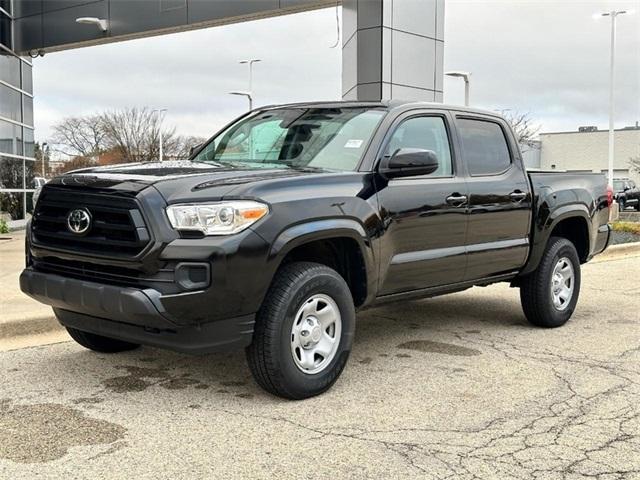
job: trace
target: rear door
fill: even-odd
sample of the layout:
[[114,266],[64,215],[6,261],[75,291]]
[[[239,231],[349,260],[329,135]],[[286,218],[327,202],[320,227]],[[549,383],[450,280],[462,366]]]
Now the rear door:
[[380,276],[381,280],[380,295],[391,294],[459,282],[463,278],[465,263],[465,237],[467,222],[466,208],[467,190],[464,175],[456,158],[452,137],[451,118],[447,112],[428,110],[407,112],[395,121],[383,145],[381,156],[390,155],[400,148],[417,148],[435,151],[441,166],[432,174],[389,179],[378,178],[377,183],[379,205],[385,230],[381,247]]
[[506,123],[497,117],[474,115],[463,113],[456,115],[456,124],[462,158],[466,169],[469,194],[469,220],[466,243],[467,253],[467,264],[464,280],[473,280],[518,269],[525,264],[528,253],[529,237],[532,208],[532,199],[529,182],[517,147]]

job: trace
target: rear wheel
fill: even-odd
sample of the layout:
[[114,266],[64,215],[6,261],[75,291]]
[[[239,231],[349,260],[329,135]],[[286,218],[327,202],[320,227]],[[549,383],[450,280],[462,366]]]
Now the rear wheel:
[[545,252],[536,271],[523,278],[520,290],[521,302],[525,315],[531,324],[542,327],[558,327],[564,325],[572,315],[577,303],[580,287],[580,261],[574,245],[568,239],[557,237],[551,237],[549,241]]
[[355,309],[350,291],[344,279],[335,271],[323,265],[309,262],[297,262],[282,267],[275,277],[257,317],[252,344],[245,350],[251,372],[259,385],[271,394],[290,399],[303,399],[317,395],[329,389],[340,375],[347,361],[351,349],[355,327]]
[[67,327],[67,330],[70,336],[80,345],[90,350],[103,353],[116,353],[136,349],[141,345],[98,335],[81,331],[73,328]]

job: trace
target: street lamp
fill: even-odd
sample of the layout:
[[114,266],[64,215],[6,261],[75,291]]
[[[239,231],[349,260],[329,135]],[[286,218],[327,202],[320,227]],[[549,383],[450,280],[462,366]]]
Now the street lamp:
[[80,17],[76,18],[75,22],[79,24],[94,25],[102,32],[106,32],[108,28],[108,22],[106,19],[102,19],[95,17]]
[[253,94],[252,81],[252,72],[253,64],[262,61],[261,59],[250,59],[248,60],[240,60],[239,63],[242,64],[248,64],[249,66],[249,87],[248,91]]
[[462,71],[452,71],[448,72],[445,72],[445,75],[453,77],[460,77],[464,79],[465,85],[465,106],[469,106],[470,79],[471,73]]
[[629,12],[622,10],[619,11],[612,11],[594,14],[594,18],[597,19],[601,17],[611,17],[610,61],[609,112],[608,169],[608,185],[613,186],[614,143],[614,97],[615,75],[615,52],[616,30],[616,17]]
[[249,110],[252,110],[252,105],[253,101],[251,92],[235,91],[231,91],[233,92],[229,92],[229,94],[234,95],[243,96],[247,98],[249,102]]
[[252,78],[252,74],[253,64],[262,61],[261,59],[249,59],[247,60],[240,60],[239,63],[242,64],[248,64],[249,68],[249,83],[248,87],[249,87],[248,91],[239,91],[229,92],[230,94],[235,95],[244,96],[248,98],[249,104],[249,110],[252,110],[253,98]]
[[163,162],[163,139],[162,122],[164,117],[163,113],[168,111],[165,107],[164,109],[157,109],[152,111],[152,113],[157,112],[158,118],[159,116],[159,123],[158,127],[159,133],[159,162]]

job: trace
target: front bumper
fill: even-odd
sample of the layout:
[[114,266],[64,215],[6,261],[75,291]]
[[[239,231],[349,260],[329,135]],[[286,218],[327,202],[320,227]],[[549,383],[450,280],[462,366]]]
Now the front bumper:
[[23,292],[42,303],[52,306],[60,322],[65,326],[118,339],[190,353],[206,353],[243,347],[251,343],[255,315],[246,315],[207,322],[198,322],[185,325],[164,307],[168,297],[171,305],[184,309],[189,305],[197,304],[206,293],[201,291],[165,296],[153,289],[140,289],[101,284],[37,271],[27,267],[20,276],[20,285]]

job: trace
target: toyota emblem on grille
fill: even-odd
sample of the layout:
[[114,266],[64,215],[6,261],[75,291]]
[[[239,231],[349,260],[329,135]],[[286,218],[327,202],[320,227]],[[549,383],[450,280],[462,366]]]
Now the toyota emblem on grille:
[[67,226],[68,230],[75,234],[80,235],[85,234],[89,229],[91,225],[91,215],[87,209],[82,208],[80,209],[75,209],[69,212],[67,216]]

